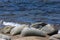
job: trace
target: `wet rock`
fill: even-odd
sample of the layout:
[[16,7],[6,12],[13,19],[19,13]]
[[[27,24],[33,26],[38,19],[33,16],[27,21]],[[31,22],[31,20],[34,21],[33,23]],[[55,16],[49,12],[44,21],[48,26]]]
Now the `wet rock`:
[[10,33],[11,35],[15,35],[21,33],[21,31],[22,31],[24,27],[28,27],[28,25],[22,24],[24,25],[14,27],[11,31]]
[[43,31],[47,34],[52,34],[56,31],[53,26],[54,25],[48,24],[41,29]]
[[49,39],[50,40],[60,40],[60,34],[54,34],[56,35],[52,35]]
[[15,27],[9,26],[5,26],[2,30],[3,33],[10,33],[10,31],[13,30],[11,29]]
[[47,24],[42,22],[36,22],[38,23],[34,23],[29,27],[32,27],[40,29]]
[[6,40],[4,39],[8,40],[11,40],[11,37],[3,34],[0,34],[0,38]]
[[23,37],[24,36],[46,36],[46,33],[38,29],[34,28],[30,27],[32,28],[26,27],[22,30],[22,31],[20,35]]

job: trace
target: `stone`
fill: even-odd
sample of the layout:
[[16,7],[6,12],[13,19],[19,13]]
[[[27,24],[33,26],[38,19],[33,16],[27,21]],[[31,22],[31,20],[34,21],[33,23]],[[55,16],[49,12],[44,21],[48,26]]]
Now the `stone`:
[[30,28],[31,27],[35,27],[34,28],[40,29],[47,24],[42,22],[39,22],[31,24]]
[[40,29],[43,31],[47,34],[52,34],[56,31],[53,26],[54,25],[48,24],[42,28]]
[[13,30],[11,29],[15,27],[9,26],[5,26],[2,30],[3,33],[10,33],[10,31]]
[[51,39],[48,40],[58,40],[60,39],[53,38]]
[[0,38],[0,40],[5,40],[7,39]]
[[34,28],[30,27],[32,28],[26,27],[22,30],[22,31],[20,35],[21,37],[26,36],[46,36],[46,33],[38,29]]
[[3,34],[0,34],[0,38],[8,40],[11,40],[11,37]]
[[30,36],[28,37],[23,37],[15,39],[13,40],[41,40],[41,38],[36,36]]
[[49,36],[49,40],[60,40],[60,34],[56,34],[54,36],[53,34],[50,38]]
[[11,35],[15,35],[21,33],[21,31],[22,31],[24,27],[28,27],[28,25],[22,24],[21,26],[17,26],[12,29],[10,33]]

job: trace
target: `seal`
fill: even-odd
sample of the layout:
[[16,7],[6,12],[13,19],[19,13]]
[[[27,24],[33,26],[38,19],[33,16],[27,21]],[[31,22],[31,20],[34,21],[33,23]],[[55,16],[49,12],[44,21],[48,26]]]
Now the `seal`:
[[51,35],[55,34],[56,30],[54,27],[55,26],[51,24],[47,24],[47,25],[40,29],[45,32],[47,33],[45,34]]
[[28,27],[28,25],[22,24],[22,25],[14,27],[11,31],[10,33],[11,35],[15,35],[21,33],[21,31],[22,31],[24,27]]
[[2,28],[2,33],[10,33],[10,31],[15,27],[9,26],[4,26],[6,27]]
[[29,29],[29,27],[25,27],[22,31],[20,35],[21,37],[28,36],[46,36],[46,33],[38,29],[30,27]]
[[42,22],[35,22],[37,23],[33,23],[29,26],[35,28],[40,29],[46,25],[48,25],[46,23]]

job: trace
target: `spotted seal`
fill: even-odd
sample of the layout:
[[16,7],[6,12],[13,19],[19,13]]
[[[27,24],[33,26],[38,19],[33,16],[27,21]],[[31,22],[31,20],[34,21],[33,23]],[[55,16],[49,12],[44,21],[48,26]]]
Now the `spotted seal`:
[[22,36],[46,36],[45,32],[42,31],[38,29],[30,27],[29,29],[29,27],[25,27],[22,31],[20,35],[20,36],[24,37]]
[[11,35],[15,35],[21,33],[21,31],[22,31],[24,27],[28,27],[28,25],[22,24],[22,25],[14,27],[11,31],[10,33]]

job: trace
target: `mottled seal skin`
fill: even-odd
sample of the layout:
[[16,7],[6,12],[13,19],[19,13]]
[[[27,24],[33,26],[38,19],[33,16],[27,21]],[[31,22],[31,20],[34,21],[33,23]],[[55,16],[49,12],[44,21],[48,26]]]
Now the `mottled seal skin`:
[[41,22],[35,22],[37,23],[33,23],[29,26],[31,27],[35,27],[34,28],[40,29],[46,25],[48,24]]
[[2,33],[11,33],[9,32],[13,29],[11,28],[15,28],[11,26],[6,26],[2,29]]
[[20,35],[21,37],[28,36],[46,36],[46,33],[38,29],[30,27],[29,29],[29,27],[25,27],[22,31]]
[[21,30],[22,32],[23,28],[29,26],[24,24],[13,28],[10,33],[11,35],[15,35],[21,33]]
[[45,32],[46,32],[46,34],[50,35],[55,34],[53,33],[57,31],[56,30],[52,24],[48,24],[42,28],[40,29]]

